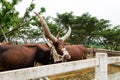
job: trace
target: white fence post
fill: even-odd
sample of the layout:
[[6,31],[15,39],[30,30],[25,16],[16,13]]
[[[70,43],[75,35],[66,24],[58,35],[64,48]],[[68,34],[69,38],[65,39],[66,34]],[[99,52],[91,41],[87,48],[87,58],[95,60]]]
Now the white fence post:
[[99,66],[95,67],[95,80],[108,80],[107,73],[107,53],[97,53],[96,56],[96,58],[99,58]]

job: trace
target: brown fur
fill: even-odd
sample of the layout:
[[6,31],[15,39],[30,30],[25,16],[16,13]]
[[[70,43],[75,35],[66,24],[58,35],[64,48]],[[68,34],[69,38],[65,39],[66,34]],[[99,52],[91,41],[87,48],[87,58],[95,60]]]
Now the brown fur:
[[35,61],[43,64],[44,65],[48,64],[54,60],[51,58],[50,51],[49,47],[45,44],[39,45],[33,44],[35,45],[14,45],[4,46],[0,46],[0,71],[9,70],[18,69],[22,68],[33,67],[34,65],[34,63]]
[[67,46],[63,40],[59,40],[55,43],[53,43],[58,53],[58,54],[63,55],[62,51],[61,50],[62,48],[66,48],[66,49],[69,53],[71,57],[69,60],[66,61],[72,61],[86,59],[87,57],[87,48],[83,45],[73,45],[67,44]]
[[81,45],[70,45],[66,46],[66,48],[67,50],[71,56],[70,60],[67,61],[72,61],[86,59],[87,57],[87,48],[85,46]]
[[3,46],[10,45],[12,44],[8,42],[3,42],[1,43],[0,44],[1,45],[5,45]]

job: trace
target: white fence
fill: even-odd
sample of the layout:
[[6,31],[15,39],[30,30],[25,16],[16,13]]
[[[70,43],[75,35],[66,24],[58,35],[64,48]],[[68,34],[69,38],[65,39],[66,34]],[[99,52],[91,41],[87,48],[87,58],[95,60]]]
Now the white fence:
[[107,54],[105,53],[100,53],[98,54],[97,52],[96,57],[96,58],[87,59],[85,60],[81,60],[69,62],[67,62],[55,64],[43,66],[34,67],[30,68],[26,68],[22,69],[14,70],[2,72],[0,72],[0,80],[24,80],[38,78],[42,77],[49,76],[53,75],[67,72],[77,70],[83,69],[91,67],[95,67],[95,80],[108,80],[107,65],[110,64],[118,62],[120,62],[120,56],[118,57],[107,57]]

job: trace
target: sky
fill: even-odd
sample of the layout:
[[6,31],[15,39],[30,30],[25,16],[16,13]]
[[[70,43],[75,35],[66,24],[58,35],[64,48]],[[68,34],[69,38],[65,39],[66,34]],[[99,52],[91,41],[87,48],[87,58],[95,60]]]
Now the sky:
[[[94,16],[98,18],[99,19],[111,20],[110,21],[110,23],[114,26],[119,25],[120,23],[120,9],[119,11],[120,4],[120,0],[33,0],[36,5],[35,8],[35,10],[33,11],[38,12],[41,7],[44,7],[46,9],[46,13],[44,13],[44,16],[49,16],[56,17],[56,13],[62,13],[60,14],[67,12],[71,12],[72,10],[73,14],[73,15],[77,16],[81,16],[82,14],[87,12],[92,16]],[[23,15],[25,11],[26,7],[28,7],[32,0],[21,0],[23,1],[19,3],[16,7],[16,9],[20,12],[20,16],[24,16]]]

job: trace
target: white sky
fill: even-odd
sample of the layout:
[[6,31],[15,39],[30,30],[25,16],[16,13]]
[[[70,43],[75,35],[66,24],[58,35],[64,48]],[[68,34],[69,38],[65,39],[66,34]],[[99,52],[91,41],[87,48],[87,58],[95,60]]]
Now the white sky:
[[[71,12],[71,10],[74,14],[74,15],[78,16],[77,15],[79,16],[83,14],[84,13],[88,12],[90,15],[95,16],[99,19],[103,19],[112,21],[110,23],[114,25],[116,25],[120,24],[120,9],[119,11],[120,5],[120,0],[34,0],[34,3],[36,3],[36,7],[34,11],[38,12],[38,11],[41,7],[45,7],[46,11],[47,12],[43,14],[46,16],[50,16],[55,17],[57,12],[60,13]],[[27,7],[28,7],[32,0],[24,0],[17,6],[17,10],[20,11],[21,14],[20,15],[22,16],[26,8]]]

